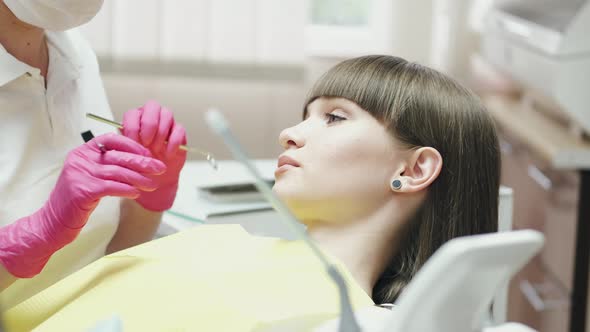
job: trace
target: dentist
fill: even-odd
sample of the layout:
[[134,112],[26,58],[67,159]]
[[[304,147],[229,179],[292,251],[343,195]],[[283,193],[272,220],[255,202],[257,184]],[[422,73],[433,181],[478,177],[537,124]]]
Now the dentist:
[[[107,118],[112,117],[100,76],[95,54],[87,43],[74,28],[87,22],[97,14],[103,4],[103,0],[0,0],[0,311],[6,310],[102,256],[149,240],[153,237],[161,219],[162,212],[171,207],[176,194],[179,173],[186,159],[186,152],[177,148],[187,140],[184,128],[175,123],[172,113],[155,102],[150,102],[125,114],[122,135],[109,133],[110,129],[86,119],[84,114],[88,111]],[[80,133],[91,129],[97,137],[83,144]]]

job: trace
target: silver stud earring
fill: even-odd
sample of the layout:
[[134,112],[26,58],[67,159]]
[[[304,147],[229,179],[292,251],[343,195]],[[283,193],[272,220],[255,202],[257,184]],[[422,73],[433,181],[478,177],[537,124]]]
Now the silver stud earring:
[[396,179],[396,180],[393,181],[391,185],[394,190],[398,190],[401,189],[402,185],[402,182],[401,181]]

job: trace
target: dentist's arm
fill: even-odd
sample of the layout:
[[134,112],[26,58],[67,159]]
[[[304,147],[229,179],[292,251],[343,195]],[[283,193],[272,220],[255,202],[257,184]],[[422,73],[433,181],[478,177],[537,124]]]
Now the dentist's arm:
[[154,236],[160,224],[163,212],[155,212],[147,210],[134,200],[130,199],[121,199],[120,220],[116,233],[107,247],[106,254],[108,254],[128,248],[151,240]]
[[186,136],[185,129],[175,122],[172,112],[153,101],[149,101],[141,108],[128,111],[124,115],[122,134],[127,137],[139,143],[149,150],[152,156],[166,165],[166,173],[148,176],[157,184],[157,189],[151,192],[143,192],[134,200],[123,200],[121,204],[121,215],[118,229],[107,249],[107,253],[109,253],[148,241],[152,239],[161,221],[162,212],[170,208],[174,201],[177,191],[180,172],[186,160],[186,151],[180,150],[179,146],[186,143]]
[[[68,154],[59,178],[46,203],[33,214],[22,218],[0,229],[0,265],[2,265],[0,285],[5,288],[14,281],[10,275],[17,278],[30,278],[40,273],[52,255],[75,239],[103,196],[114,196],[132,199],[139,197],[142,192],[156,189],[156,183],[149,177],[166,171],[166,166],[160,161],[151,157],[149,151],[134,141],[120,135],[111,134],[97,137],[73,150]],[[105,146],[107,151],[102,153],[97,142]]]

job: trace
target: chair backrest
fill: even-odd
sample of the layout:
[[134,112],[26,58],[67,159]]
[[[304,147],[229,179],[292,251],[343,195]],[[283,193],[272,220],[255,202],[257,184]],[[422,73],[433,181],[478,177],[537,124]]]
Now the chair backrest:
[[456,238],[443,245],[425,264],[402,293],[396,303],[396,313],[385,326],[384,331],[459,332],[467,332],[480,331],[489,306],[498,290],[515,273],[542,248],[544,240],[542,233],[532,230],[521,230]]

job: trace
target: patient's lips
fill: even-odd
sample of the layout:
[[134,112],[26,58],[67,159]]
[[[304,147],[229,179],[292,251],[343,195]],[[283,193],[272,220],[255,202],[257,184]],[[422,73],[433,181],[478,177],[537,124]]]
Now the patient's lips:
[[275,176],[277,176],[289,170],[290,169],[300,167],[300,164],[294,159],[288,156],[284,155],[279,157],[277,165],[277,169],[275,171]]

